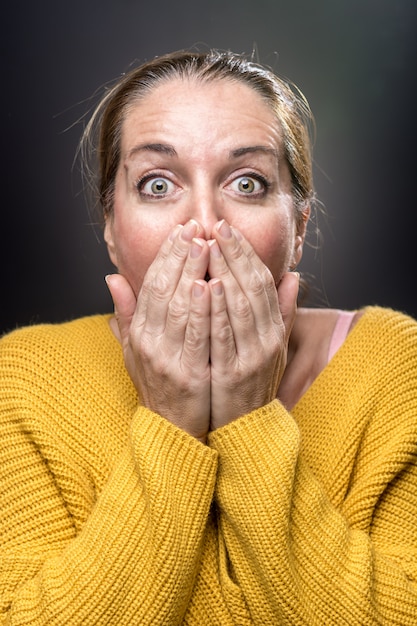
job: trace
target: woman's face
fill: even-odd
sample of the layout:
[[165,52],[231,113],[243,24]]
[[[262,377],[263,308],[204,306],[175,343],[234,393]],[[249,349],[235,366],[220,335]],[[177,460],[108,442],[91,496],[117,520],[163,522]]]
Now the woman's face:
[[157,86],[145,97],[130,107],[122,127],[120,164],[116,175],[113,213],[106,219],[105,236],[112,261],[138,294],[146,272],[171,230],[193,218],[202,225],[206,239],[211,239],[212,227],[221,219],[238,228],[272,272],[277,284],[285,271],[301,257],[305,229],[297,233],[295,221],[289,169],[284,157],[281,130],[274,114],[255,91],[243,83],[225,80],[203,83],[193,80],[172,79]]

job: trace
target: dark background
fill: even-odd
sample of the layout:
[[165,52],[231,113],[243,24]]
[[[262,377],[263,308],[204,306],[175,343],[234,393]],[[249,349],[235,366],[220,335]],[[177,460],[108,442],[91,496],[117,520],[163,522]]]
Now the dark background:
[[83,124],[78,121],[91,106],[95,90],[123,73],[135,59],[141,62],[158,54],[198,44],[249,53],[256,48],[259,60],[272,66],[277,73],[294,81],[306,95],[315,114],[317,130],[315,149],[316,188],[328,215],[318,221],[324,239],[317,252],[314,228],[300,269],[315,276],[316,304],[353,308],[368,304],[388,305],[417,316],[415,243],[417,4],[414,0],[237,0],[139,2],[135,0],[51,0],[35,2],[17,0],[3,9],[1,46],[4,59],[1,102],[3,183],[1,231],[1,279],[0,332],[28,323],[64,320],[86,314],[112,310],[103,277],[110,269],[99,227],[94,227],[84,196],[77,166],[72,165]]

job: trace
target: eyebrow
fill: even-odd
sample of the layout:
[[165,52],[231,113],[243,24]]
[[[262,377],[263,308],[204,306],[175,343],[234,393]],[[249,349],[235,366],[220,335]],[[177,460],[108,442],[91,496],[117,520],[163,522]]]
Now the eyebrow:
[[138,145],[131,149],[128,153],[127,158],[131,158],[141,151],[155,152],[168,155],[173,157],[178,156],[176,151],[174,147],[168,144],[156,143],[149,144],[142,144]]
[[237,158],[245,155],[251,153],[256,153],[258,152],[266,154],[270,154],[274,156],[279,161],[279,151],[276,149],[267,146],[257,145],[255,146],[251,146],[243,147],[235,149],[230,152],[230,158]]

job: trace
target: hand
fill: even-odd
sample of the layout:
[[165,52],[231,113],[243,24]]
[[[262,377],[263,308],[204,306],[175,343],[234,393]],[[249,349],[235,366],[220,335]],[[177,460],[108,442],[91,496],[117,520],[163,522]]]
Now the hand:
[[279,384],[286,366],[288,342],[295,316],[299,282],[298,274],[285,273],[277,289],[272,274],[255,253],[252,247],[236,229],[232,229],[224,222],[220,222],[213,230],[214,241],[210,242],[210,257],[209,266],[211,298],[211,331],[210,348],[211,370],[211,430],[223,426],[236,418],[270,402],[276,398]]
[[204,278],[208,267],[209,249],[206,241],[197,238],[201,227],[192,220],[183,227],[177,227],[163,246],[147,272],[137,301],[131,287],[124,277],[116,274],[108,277],[107,281],[114,303],[117,322],[127,370],[145,406],[156,412],[204,443],[210,424],[210,367],[209,360],[210,342],[210,295],[208,286]]

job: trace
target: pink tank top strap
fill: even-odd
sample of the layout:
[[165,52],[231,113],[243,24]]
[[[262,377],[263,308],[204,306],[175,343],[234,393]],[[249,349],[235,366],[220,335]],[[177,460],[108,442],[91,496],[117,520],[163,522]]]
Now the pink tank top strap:
[[334,355],[341,346],[345,340],[347,336],[354,317],[357,311],[344,311],[340,310],[338,313],[338,318],[336,322],[330,342],[329,350],[328,355],[328,361],[330,361]]

